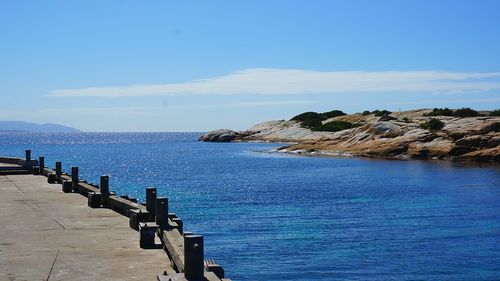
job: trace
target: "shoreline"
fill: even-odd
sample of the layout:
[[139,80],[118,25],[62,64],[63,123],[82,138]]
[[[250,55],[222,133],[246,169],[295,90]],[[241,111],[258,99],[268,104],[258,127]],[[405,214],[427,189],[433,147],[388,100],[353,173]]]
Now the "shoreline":
[[234,131],[226,129],[215,130],[202,135],[198,140],[208,142],[248,142],[283,143],[284,146],[276,149],[286,153],[311,156],[344,157],[360,157],[401,160],[430,160],[492,162],[500,163],[500,116],[485,116],[486,113],[466,117],[430,114],[436,110],[419,109],[401,112],[389,113],[380,116],[372,112],[351,114],[344,114],[323,120],[314,120],[317,127],[310,127],[306,121],[302,121],[295,119],[304,115],[319,114],[312,112],[303,113],[288,121],[284,120],[269,121],[258,124],[245,131]]
[[401,161],[419,161],[437,163],[437,162],[444,163],[466,164],[470,164],[473,166],[480,166],[484,165],[489,166],[496,166],[500,167],[500,163],[495,161],[487,160],[489,161],[474,159],[443,159],[435,157],[435,158],[420,158],[388,157],[379,157],[368,155],[359,154],[355,154],[351,153],[338,151],[339,152],[321,151],[308,152],[306,151],[281,151],[275,150],[268,153],[280,153],[288,155],[309,157],[324,158],[356,158],[368,160],[378,160]]
[[[471,166],[476,167],[481,166],[496,167],[500,167],[500,162],[492,160],[470,159],[464,159],[442,158],[435,157],[431,158],[421,158],[399,157],[377,156],[366,154],[359,154],[343,151],[337,151],[317,150],[313,151],[301,150],[297,150],[291,151],[287,150],[288,146],[282,146],[275,149],[269,150],[256,150],[254,152],[270,154],[278,154],[301,157],[322,158],[355,158],[369,160],[378,160],[401,161],[417,161],[437,163],[463,164],[463,166]],[[283,142],[261,141],[235,141],[231,143],[269,143],[274,144],[285,143]]]

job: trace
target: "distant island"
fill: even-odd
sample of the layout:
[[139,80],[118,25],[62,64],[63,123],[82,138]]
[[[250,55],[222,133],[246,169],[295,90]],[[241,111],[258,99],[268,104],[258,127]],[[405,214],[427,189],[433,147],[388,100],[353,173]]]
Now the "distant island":
[[306,112],[298,115],[289,120],[270,121],[258,124],[246,131],[239,132],[223,129],[210,132],[200,137],[200,141],[219,142],[263,141],[270,142],[285,142],[290,144],[277,150],[282,152],[321,156],[364,156],[381,158],[412,159],[480,160],[500,162],[500,110],[488,111],[477,111],[470,108],[453,109],[445,108],[435,108],[393,112],[382,110],[368,111],[352,114],[347,114],[339,110],[320,113],[314,112]]
[[0,121],[0,132],[4,131],[15,132],[63,132],[70,133],[81,132],[80,130],[70,127],[62,125],[49,123],[41,124],[19,121]]

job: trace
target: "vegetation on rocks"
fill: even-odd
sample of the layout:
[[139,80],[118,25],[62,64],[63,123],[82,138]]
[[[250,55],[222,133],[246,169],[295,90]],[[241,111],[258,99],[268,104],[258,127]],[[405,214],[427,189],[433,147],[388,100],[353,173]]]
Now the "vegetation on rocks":
[[345,115],[347,114],[340,110],[332,110],[332,111],[321,113],[322,116],[326,117],[326,119]]
[[500,132],[500,122],[496,122],[494,123],[490,126],[490,130],[496,132]]
[[[305,112],[295,116],[290,120],[295,121],[300,121],[303,128],[308,128],[314,131],[331,131],[332,128],[344,127],[347,125],[329,125],[323,126],[329,123],[323,124],[321,122],[330,118],[346,115],[347,114],[339,110],[333,110],[326,112],[321,113],[313,112]],[[328,122],[331,123],[333,122]]]
[[443,128],[445,124],[441,121],[440,120],[435,118],[432,118],[427,121],[421,124],[421,128],[431,130],[439,130]]
[[360,125],[356,123],[354,124],[350,122],[344,121],[332,121],[312,128],[313,131],[322,131],[335,132],[353,128],[358,126]]
[[496,109],[496,110],[491,111],[489,115],[492,116],[500,116],[500,109]]
[[326,119],[325,117],[320,114],[316,112],[305,112],[298,115],[297,115],[290,119],[292,121],[298,121],[315,120],[319,120],[321,121]]
[[454,111],[446,107],[447,108],[435,108],[431,111],[433,112],[425,113],[424,116],[454,116]]
[[313,130],[318,127],[322,126],[322,121],[319,119],[308,119],[301,122],[301,127],[306,128],[308,128]]
[[366,110],[362,112],[362,115],[367,116],[365,115],[373,114],[378,117],[391,114],[393,112],[386,110],[380,110],[368,111]]
[[470,108],[466,107],[465,107],[455,110],[454,110],[447,108],[434,108],[432,112],[426,113],[425,112],[424,116],[443,116],[464,117],[475,117],[480,116],[479,112]]
[[462,109],[457,109],[455,112],[455,116],[458,117],[476,117],[480,115],[477,111],[470,108],[460,108]]
[[346,115],[347,114],[342,111],[338,110],[334,110],[330,111],[321,113],[313,112],[305,112],[295,116],[289,120],[296,121],[317,120],[323,121],[329,118]]

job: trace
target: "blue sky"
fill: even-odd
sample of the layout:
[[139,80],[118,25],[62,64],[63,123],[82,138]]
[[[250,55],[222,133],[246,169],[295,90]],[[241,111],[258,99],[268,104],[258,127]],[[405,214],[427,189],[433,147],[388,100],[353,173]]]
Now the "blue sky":
[[480,109],[500,108],[500,1],[360,1],[356,0],[298,1],[128,1],[8,1],[0,0],[0,120],[16,120],[60,123],[88,131],[204,131],[219,128],[245,129],[259,122],[275,119],[287,119],[300,112],[340,109],[350,113],[368,109],[400,110],[439,106],[458,107],[468,106]]

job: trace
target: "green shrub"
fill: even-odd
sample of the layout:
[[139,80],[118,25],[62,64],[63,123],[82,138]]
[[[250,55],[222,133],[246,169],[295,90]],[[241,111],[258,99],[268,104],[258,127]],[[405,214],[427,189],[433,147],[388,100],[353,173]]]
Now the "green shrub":
[[346,115],[347,114],[340,110],[333,110],[331,111],[322,113],[320,114],[324,117],[326,117],[326,119],[335,117],[340,116]]
[[379,117],[384,115],[388,115],[392,113],[391,111],[385,110],[375,110],[371,113],[375,114],[375,116]]
[[428,121],[421,124],[421,128],[431,130],[439,130],[443,128],[445,124],[441,121],[440,120],[435,118],[432,118],[428,120]]
[[339,110],[333,110],[331,111],[322,113],[312,112],[305,112],[293,117],[291,120],[298,121],[300,121],[301,127],[306,128],[308,128],[314,130],[319,130],[316,128],[321,128],[323,124],[321,122],[329,118],[346,115],[347,114]]
[[460,117],[474,117],[479,116],[479,113],[477,111],[470,108],[460,108],[462,109],[457,109],[455,112],[455,116]]
[[496,109],[496,110],[491,111],[489,115],[492,116],[500,116],[500,109]]
[[434,108],[433,111],[428,113],[424,114],[424,116],[454,116],[454,111],[446,107],[447,108]]
[[496,122],[494,123],[490,126],[490,130],[496,132],[500,132],[500,122]]
[[370,111],[366,110],[362,112],[362,115],[366,116],[367,115],[373,114],[378,117],[385,115],[388,115],[392,113],[391,111],[385,110],[378,110]]
[[313,128],[321,126],[322,124],[321,120],[317,119],[308,119],[310,120],[305,120],[301,122],[301,127],[306,128],[313,129]]
[[339,131],[353,128],[359,126],[358,124],[353,124],[349,122],[345,121],[333,121],[326,123],[316,127],[312,128],[313,131],[324,131],[335,132]]
[[320,121],[325,120],[329,118],[346,115],[347,114],[340,110],[334,110],[330,111],[321,113],[313,112],[305,112],[295,116],[290,120],[298,121],[313,120],[311,119],[322,120]]
[[446,116],[467,117],[475,117],[481,115],[477,111],[467,107],[466,109],[465,107],[460,109],[455,110],[455,111],[448,108],[434,108],[433,111],[428,113],[424,114],[424,116]]
[[320,114],[316,112],[305,112],[295,116],[290,120],[298,121],[302,121],[314,119],[323,120],[324,117]]
[[402,120],[406,123],[411,123],[411,121],[408,117],[404,117]]

